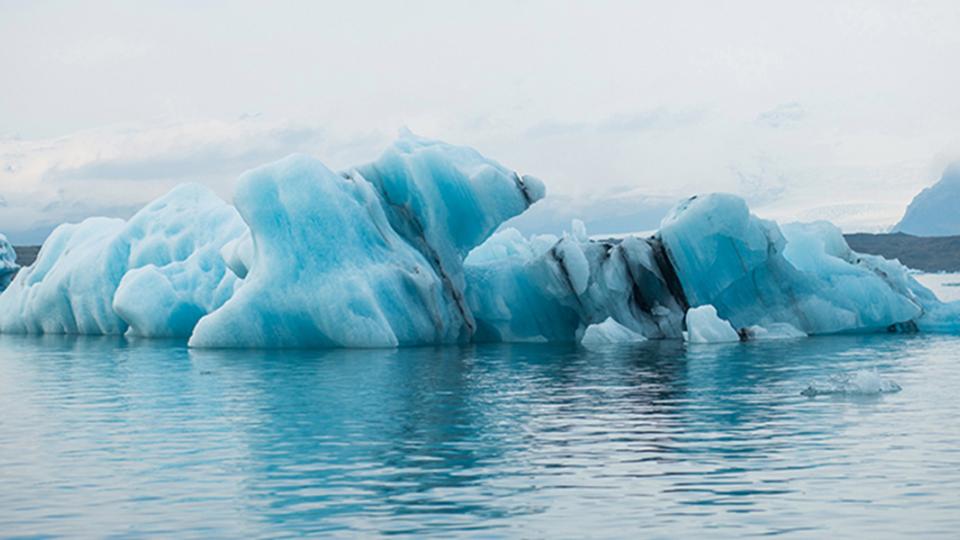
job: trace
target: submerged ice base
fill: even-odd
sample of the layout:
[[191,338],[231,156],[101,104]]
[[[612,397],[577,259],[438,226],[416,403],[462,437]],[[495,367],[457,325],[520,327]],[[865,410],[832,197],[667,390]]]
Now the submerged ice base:
[[[672,210],[654,236],[591,241],[582,223],[575,221],[568,233],[525,238],[514,229],[495,230],[545,196],[544,184],[534,177],[521,175],[471,150],[405,133],[376,160],[337,174],[312,157],[293,156],[246,173],[238,182],[232,207],[200,185],[182,185],[126,220],[95,218],[59,227],[45,243],[35,264],[19,272],[0,297],[0,333],[122,334],[146,337],[187,337],[193,347],[379,347],[468,342],[579,342],[589,344],[684,338],[696,342],[790,339],[816,334],[899,331],[960,332],[960,304],[942,303],[899,263],[850,251],[839,230],[828,223],[779,225],[753,216],[744,201],[732,195],[716,194],[691,198]],[[17,269],[0,241],[0,283]]]

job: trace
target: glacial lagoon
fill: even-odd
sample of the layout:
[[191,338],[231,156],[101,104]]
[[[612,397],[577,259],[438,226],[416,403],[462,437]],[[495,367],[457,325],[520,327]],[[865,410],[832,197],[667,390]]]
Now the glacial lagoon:
[[[192,350],[180,341],[130,341],[120,338],[0,336],[0,532],[11,537],[262,537],[399,535],[413,537],[596,537],[746,537],[766,535],[818,538],[955,537],[960,523],[960,370],[956,370],[960,337],[880,334],[718,345],[695,345],[669,339],[589,350],[575,345],[482,345],[374,350],[278,351]],[[863,371],[898,385],[899,392],[848,391],[810,397],[801,394],[813,383],[823,388]]]

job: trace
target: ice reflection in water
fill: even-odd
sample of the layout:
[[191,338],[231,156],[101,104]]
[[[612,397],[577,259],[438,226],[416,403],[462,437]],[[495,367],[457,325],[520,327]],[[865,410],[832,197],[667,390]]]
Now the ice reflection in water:
[[[878,535],[952,536],[960,525],[960,404],[955,396],[960,379],[955,355],[960,339],[916,336],[841,337],[744,344],[689,346],[675,342],[650,342],[592,352],[572,346],[489,346],[358,351],[190,351],[177,342],[126,343],[119,339],[0,337],[0,529],[6,534],[161,536],[427,535],[657,537],[689,536],[707,530],[714,538],[801,531],[812,537]],[[799,394],[811,381],[866,368],[898,381],[904,391],[869,400],[809,399]]]

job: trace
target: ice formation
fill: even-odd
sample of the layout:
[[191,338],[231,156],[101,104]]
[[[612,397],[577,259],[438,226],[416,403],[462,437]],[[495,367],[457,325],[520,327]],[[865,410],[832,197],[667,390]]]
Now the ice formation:
[[293,156],[246,173],[238,182],[232,207],[199,185],[184,185],[150,204],[129,220],[98,218],[59,227],[46,242],[35,264],[19,273],[0,297],[0,332],[118,334],[152,337],[183,336],[195,347],[377,347],[482,341],[591,343],[686,338],[692,342],[780,339],[845,332],[911,331],[960,332],[960,303],[942,303],[897,262],[851,252],[838,229],[827,223],[779,225],[753,216],[742,199],[718,193],[689,199],[673,209],[652,237],[591,240],[583,223],[575,220],[567,234],[525,237],[512,228],[494,231],[544,197],[546,189],[538,179],[518,174],[472,150],[405,134],[374,161],[337,174],[312,157]]
[[14,249],[4,234],[0,234],[0,293],[6,288],[19,268],[16,262],[17,257]]
[[642,335],[629,329],[618,323],[611,317],[600,323],[591,325],[587,327],[581,340],[581,344],[588,348],[608,345],[643,342],[647,339]]
[[236,278],[227,271],[219,252],[221,245],[244,232],[244,226],[235,210],[213,194],[208,188],[195,184],[184,184],[147,206],[129,220],[92,218],[78,224],[68,224],[59,226],[45,242],[34,264],[20,272],[0,298],[0,332],[13,333],[121,334],[129,330],[130,334],[153,337],[189,335],[200,316],[215,309],[232,295]]
[[737,342],[741,340],[740,334],[726,321],[720,318],[715,307],[709,304],[689,309],[686,315],[686,324],[687,330],[685,336],[686,341],[693,343],[724,343]]
[[466,254],[489,237],[502,222],[520,213],[545,195],[543,184],[533,177],[521,176],[471,150],[405,134],[375,162],[337,175],[313,157],[293,156],[244,174],[234,194],[236,206],[251,233],[222,249],[230,267],[245,283],[220,309],[200,320],[189,344],[200,347],[376,347],[469,341],[478,325],[465,299],[466,284],[463,263]]

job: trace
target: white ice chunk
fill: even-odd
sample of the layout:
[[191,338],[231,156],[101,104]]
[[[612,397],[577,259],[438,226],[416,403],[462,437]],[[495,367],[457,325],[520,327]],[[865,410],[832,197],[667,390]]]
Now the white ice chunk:
[[625,327],[617,322],[612,318],[608,318],[604,322],[588,326],[584,332],[581,342],[584,346],[591,347],[613,344],[634,343],[646,341],[644,336]]
[[687,329],[686,340],[691,343],[715,343],[736,342],[740,341],[740,336],[730,323],[720,318],[715,307],[711,305],[706,305],[690,309],[686,315],[686,321]]

